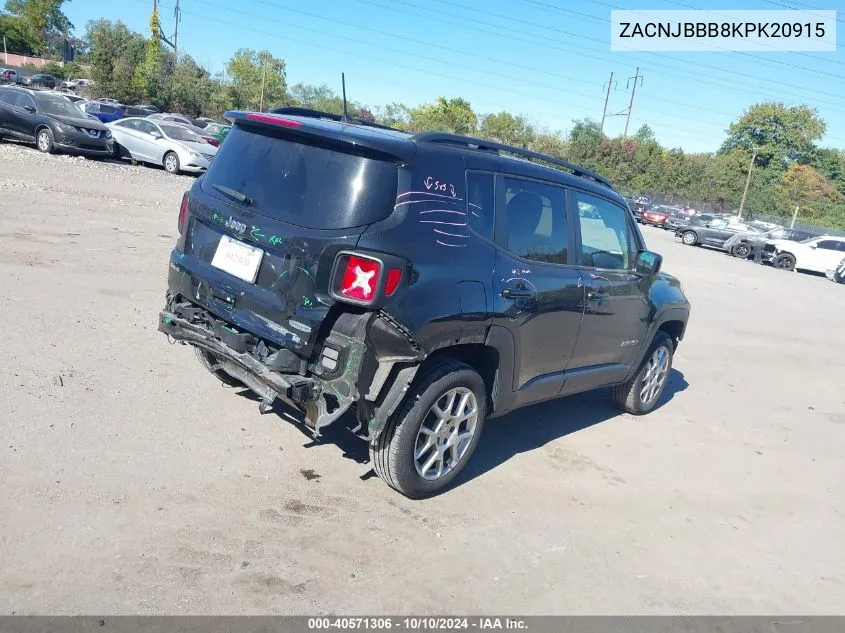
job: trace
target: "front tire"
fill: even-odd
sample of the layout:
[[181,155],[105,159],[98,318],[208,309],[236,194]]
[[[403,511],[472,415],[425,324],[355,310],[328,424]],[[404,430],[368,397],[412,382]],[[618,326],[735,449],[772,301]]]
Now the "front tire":
[[775,268],[788,271],[794,271],[796,263],[796,258],[792,254],[784,253],[776,257],[774,264]]
[[177,174],[180,170],[180,165],[178,155],[174,152],[171,151],[166,153],[163,159],[163,164],[164,168],[168,173],[173,174]]
[[735,257],[743,259],[747,259],[751,252],[751,248],[748,244],[742,243],[738,243],[732,247],[731,251],[731,255]]
[[410,498],[423,498],[441,491],[453,481],[463,469],[475,450],[482,430],[486,412],[486,391],[483,380],[473,368],[457,360],[443,359],[428,367],[415,380],[402,404],[391,417],[380,435],[370,446],[370,457],[375,471],[388,485]]
[[670,336],[664,332],[659,332],[649,348],[641,368],[633,378],[626,382],[613,388],[613,396],[619,407],[624,411],[633,415],[643,415],[652,411],[656,406],[664,391],[670,375],[674,350],[674,345]]
[[38,149],[43,153],[51,154],[54,150],[54,138],[52,132],[49,128],[41,128],[36,135],[36,144]]
[[691,231],[687,231],[682,234],[682,241],[685,245],[692,246],[696,244],[698,240],[696,232]]

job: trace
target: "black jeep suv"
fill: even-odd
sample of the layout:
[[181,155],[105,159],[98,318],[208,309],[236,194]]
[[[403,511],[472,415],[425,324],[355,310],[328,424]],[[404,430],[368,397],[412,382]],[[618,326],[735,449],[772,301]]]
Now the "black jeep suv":
[[201,362],[224,382],[245,385],[261,399],[259,410],[266,413],[278,398],[299,408],[314,435],[352,408],[358,420],[354,430],[368,441],[374,470],[391,486],[410,497],[423,497],[444,488],[466,464],[478,443],[484,420],[535,403],[600,387],[610,387],[622,410],[639,415],[653,410],[667,383],[674,350],[684,335],[690,307],[678,280],[660,272],[662,257],[649,251],[622,197],[602,177],[548,156],[479,139],[436,132],[414,135],[310,111],[282,109],[273,114],[228,112],[235,125],[206,174],[185,193],[178,215],[179,238],[170,258],[166,308],[160,315],[159,330],[173,339],[194,346]]

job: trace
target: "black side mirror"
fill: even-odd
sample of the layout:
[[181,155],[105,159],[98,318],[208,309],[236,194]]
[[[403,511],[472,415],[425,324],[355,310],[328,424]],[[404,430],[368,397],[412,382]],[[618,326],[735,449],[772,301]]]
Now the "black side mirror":
[[659,272],[662,265],[662,256],[654,252],[646,250],[642,250],[638,252],[635,265],[636,272],[647,276],[654,276]]
[[33,114],[36,112],[36,108],[30,105],[26,105],[22,107],[27,113]]

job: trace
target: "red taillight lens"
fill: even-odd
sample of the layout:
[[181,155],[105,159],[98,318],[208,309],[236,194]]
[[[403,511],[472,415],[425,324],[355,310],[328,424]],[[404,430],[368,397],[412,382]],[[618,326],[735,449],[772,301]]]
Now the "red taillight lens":
[[182,234],[184,227],[188,209],[189,198],[186,192],[183,197],[179,212],[178,221],[178,230],[180,234]]
[[397,290],[402,278],[402,270],[398,268],[392,268],[388,271],[385,286],[385,296],[390,296]]
[[340,287],[340,293],[344,296],[357,301],[370,302],[374,300],[379,286],[381,266],[378,261],[350,255],[347,259]]
[[204,140],[208,143],[215,147],[219,147],[220,143],[216,138],[212,137],[203,137]]

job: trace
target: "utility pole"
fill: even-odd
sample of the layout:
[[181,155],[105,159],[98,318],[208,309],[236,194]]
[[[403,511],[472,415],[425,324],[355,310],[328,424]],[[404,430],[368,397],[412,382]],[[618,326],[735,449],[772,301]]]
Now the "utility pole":
[[605,98],[602,116],[600,129],[603,133],[603,128],[604,124],[607,114],[607,107],[609,98],[609,94],[613,80],[613,72],[610,73],[610,78],[607,84],[606,96]]
[[174,56],[178,65],[178,38],[179,24],[181,16],[180,1],[176,0],[174,11],[175,29],[173,39]]
[[793,229],[796,221],[800,206],[801,205],[796,205],[793,215],[792,220],[790,225],[790,229]]
[[741,219],[746,198],[748,189],[749,187],[754,164],[756,157],[757,153],[757,149],[755,148],[752,154],[751,160],[750,162],[745,185],[738,213],[738,219]]
[[5,61],[4,63],[8,64],[8,55],[6,45],[6,38],[4,34],[3,38],[3,42],[4,56]]
[[266,55],[263,51],[261,54],[262,62],[262,79],[260,101],[260,106],[259,111],[263,113],[264,95],[265,91],[266,73]]
[[642,76],[639,75],[639,69],[637,66],[634,78],[628,78],[633,80],[633,84],[627,114],[625,127],[623,135],[627,137],[628,128],[629,126],[632,109],[637,83],[638,81],[642,82]]

